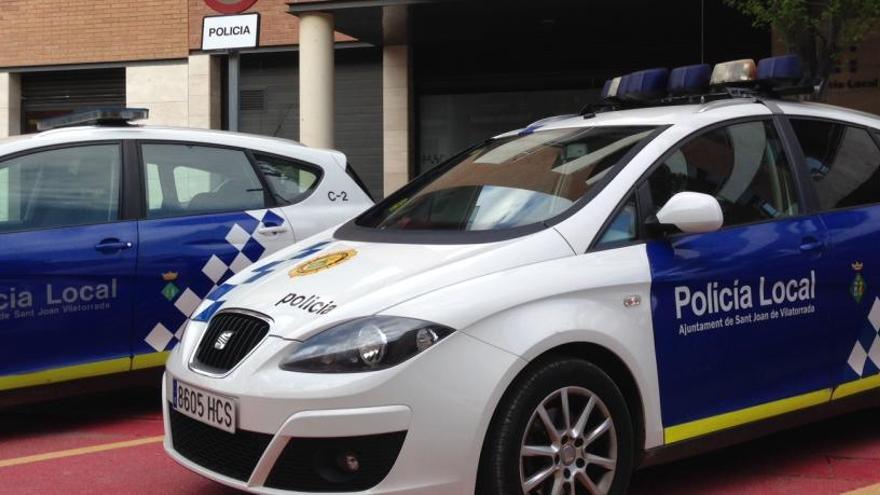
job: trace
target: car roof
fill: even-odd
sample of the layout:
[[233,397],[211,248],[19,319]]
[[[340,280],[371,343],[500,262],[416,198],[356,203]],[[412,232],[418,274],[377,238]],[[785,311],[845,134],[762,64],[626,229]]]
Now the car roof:
[[[736,106],[742,108],[753,108],[756,114],[766,113],[768,107],[763,103],[755,99],[736,98],[719,100],[698,104],[669,105],[597,112],[593,114],[566,116],[548,119],[543,126],[540,121],[532,126],[535,130],[542,130],[599,126],[668,126],[691,122],[696,114],[711,114],[712,110]],[[800,102],[780,100],[768,100],[780,108],[785,115],[806,116],[844,121],[880,129],[880,116],[836,106],[810,102]],[[525,127],[496,136],[498,138],[514,136],[529,128]]]
[[346,163],[345,155],[338,151],[308,147],[296,141],[277,137],[217,130],[143,125],[133,125],[111,126],[92,125],[66,127],[0,140],[0,156],[30,149],[81,142],[130,139],[153,141],[181,141],[243,148],[270,153],[275,153],[321,164],[332,162],[344,168]]

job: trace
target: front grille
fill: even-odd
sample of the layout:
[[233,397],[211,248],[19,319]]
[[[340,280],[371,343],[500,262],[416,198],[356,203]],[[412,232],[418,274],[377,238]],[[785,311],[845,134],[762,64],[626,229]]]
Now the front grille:
[[269,323],[257,317],[239,313],[229,312],[216,315],[211,321],[203,337],[197,350],[193,364],[198,368],[205,371],[218,374],[227,372],[239,363],[266,335],[269,329]]
[[[287,490],[310,492],[353,492],[367,490],[377,485],[388,475],[397,459],[407,432],[397,432],[376,435],[342,438],[291,438],[276,462],[265,483],[266,487]],[[356,456],[360,468],[355,472],[347,472],[341,468],[341,458],[350,454]]]
[[173,448],[180,454],[191,461],[211,471],[242,481],[247,481],[263,453],[272,439],[272,435],[240,430],[233,434],[199,422],[169,408],[170,424]]

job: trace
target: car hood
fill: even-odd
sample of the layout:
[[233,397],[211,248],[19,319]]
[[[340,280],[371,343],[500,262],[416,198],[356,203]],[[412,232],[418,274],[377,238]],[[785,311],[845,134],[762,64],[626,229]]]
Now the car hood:
[[478,277],[524,265],[573,255],[573,251],[557,231],[551,228],[525,237],[493,243],[461,245],[396,244],[313,238],[283,250],[239,273],[214,291],[194,313],[196,321],[219,310],[242,309],[268,316],[272,321],[270,334],[288,339],[303,340],[336,322],[376,314],[396,305],[435,290]]

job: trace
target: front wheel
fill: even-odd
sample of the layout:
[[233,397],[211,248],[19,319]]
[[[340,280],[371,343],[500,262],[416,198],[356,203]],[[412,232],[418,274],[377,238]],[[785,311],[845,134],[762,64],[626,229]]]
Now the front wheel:
[[487,495],[601,495],[625,493],[633,467],[634,451],[632,426],[628,409],[623,396],[611,378],[595,365],[582,360],[566,358],[542,364],[528,371],[504,397],[493,420],[483,452],[478,492]]

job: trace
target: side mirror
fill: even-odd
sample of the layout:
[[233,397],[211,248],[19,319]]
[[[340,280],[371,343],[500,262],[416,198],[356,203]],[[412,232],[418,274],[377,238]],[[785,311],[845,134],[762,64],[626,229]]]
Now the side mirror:
[[684,233],[703,233],[715,231],[721,228],[724,221],[722,209],[718,201],[712,196],[706,194],[693,192],[681,192],[674,195],[656,214],[657,222],[662,225],[673,225]]

